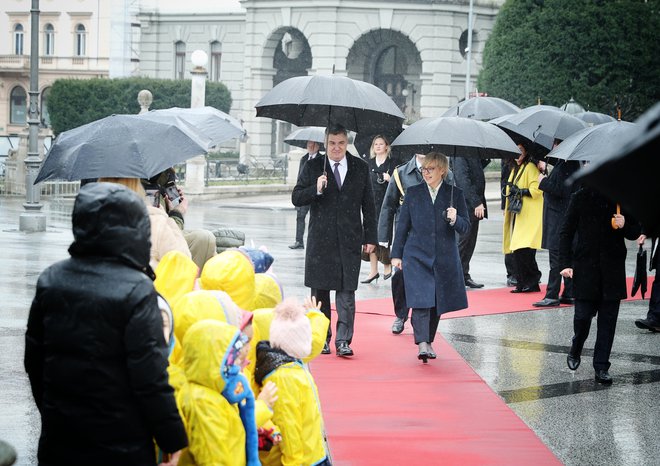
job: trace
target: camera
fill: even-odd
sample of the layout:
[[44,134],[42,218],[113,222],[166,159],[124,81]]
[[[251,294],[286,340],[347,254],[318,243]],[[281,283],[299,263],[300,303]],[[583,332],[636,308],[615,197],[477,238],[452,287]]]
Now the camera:
[[[173,208],[179,205],[182,199],[176,184],[176,176],[173,169],[168,169],[149,179],[147,183],[145,183],[145,190],[148,196],[154,196],[154,206],[159,206],[160,204],[161,197],[166,196],[170,201]],[[153,191],[157,191],[157,193],[153,195]]]

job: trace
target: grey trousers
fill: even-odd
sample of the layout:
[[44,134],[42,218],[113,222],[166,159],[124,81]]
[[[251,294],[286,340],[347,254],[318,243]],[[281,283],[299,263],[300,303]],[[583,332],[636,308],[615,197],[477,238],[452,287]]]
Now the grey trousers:
[[[338,317],[336,327],[335,345],[338,346],[342,342],[351,343],[354,331],[355,307],[355,291],[336,291],[336,308]],[[328,332],[326,341],[330,341],[332,334],[332,327],[329,300],[330,302],[330,290],[311,289],[311,295],[322,302],[321,310],[331,322],[328,328]]]
[[413,327],[415,344],[418,344],[422,342],[431,343],[433,342],[436,334],[440,318],[435,307],[433,308],[412,308],[411,322]]

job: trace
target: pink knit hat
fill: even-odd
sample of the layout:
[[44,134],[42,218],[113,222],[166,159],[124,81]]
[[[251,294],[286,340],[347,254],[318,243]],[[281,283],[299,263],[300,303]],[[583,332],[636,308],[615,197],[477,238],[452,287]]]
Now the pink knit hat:
[[270,343],[273,348],[279,348],[291,356],[300,359],[307,357],[311,353],[312,339],[312,332],[310,322],[306,315],[304,307],[299,304],[296,300],[289,298],[277,305],[274,309],[274,316],[270,328]]

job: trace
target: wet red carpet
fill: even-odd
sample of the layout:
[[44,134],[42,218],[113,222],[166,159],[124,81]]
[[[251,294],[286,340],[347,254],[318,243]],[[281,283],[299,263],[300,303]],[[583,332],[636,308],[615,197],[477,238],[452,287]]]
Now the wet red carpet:
[[331,454],[335,466],[362,465],[550,465],[560,464],[556,457],[450,346],[439,334],[434,345],[439,358],[424,365],[416,359],[416,349],[409,335],[394,336],[389,331],[391,317],[361,314],[356,316],[356,339],[352,345],[356,355],[350,359],[343,359],[334,355],[321,355],[312,362],[312,370],[319,389]]

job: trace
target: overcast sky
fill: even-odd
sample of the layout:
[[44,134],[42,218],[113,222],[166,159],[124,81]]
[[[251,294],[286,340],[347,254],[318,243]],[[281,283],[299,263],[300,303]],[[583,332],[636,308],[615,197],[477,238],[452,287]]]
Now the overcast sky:
[[210,13],[237,12],[244,11],[238,0],[149,0],[142,0],[143,7],[148,9],[157,8],[161,13],[174,12],[197,13]]

